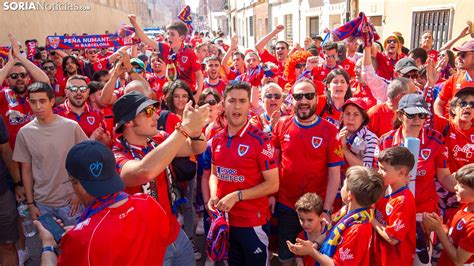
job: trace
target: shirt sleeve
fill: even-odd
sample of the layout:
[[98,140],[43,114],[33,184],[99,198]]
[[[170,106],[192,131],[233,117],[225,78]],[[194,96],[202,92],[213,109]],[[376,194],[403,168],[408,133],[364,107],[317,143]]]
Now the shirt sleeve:
[[474,253],[474,222],[471,221],[466,225],[464,234],[462,234],[461,238],[460,238],[458,247],[459,247],[467,251],[467,252]]
[[272,141],[275,148],[280,149],[281,149],[280,137],[282,128],[282,124],[283,124],[282,120],[279,120],[276,124],[274,130],[273,128],[272,137]]
[[363,264],[364,257],[368,251],[372,232],[372,228],[367,226],[367,224],[355,224],[349,228],[344,231],[342,238],[342,243],[337,246],[337,250],[333,257],[334,264],[340,266],[364,265]]
[[453,84],[455,80],[456,75],[453,75],[447,80],[443,83],[442,88],[438,95],[438,96],[442,101],[447,102],[453,97]]
[[[259,154],[257,156],[257,160],[261,170],[264,171],[270,170],[278,167],[278,166],[275,159],[276,158],[275,153],[275,148],[269,137],[264,137],[263,140],[264,141],[259,150],[260,150]],[[263,132],[262,135],[264,134]]]
[[401,195],[388,201],[386,209],[392,208],[392,212],[388,217],[388,223],[387,221],[386,231],[389,236],[396,239],[400,241],[406,239],[410,228],[411,221],[414,221],[416,215],[413,205],[407,204],[405,196]]
[[362,77],[364,81],[370,89],[372,93],[372,94],[378,101],[379,102],[386,102],[387,98],[387,91],[388,83],[383,79],[379,76],[376,73],[372,65],[368,65],[368,66],[363,65],[362,68]]
[[2,118],[0,116],[0,144],[3,144],[8,142],[9,140],[8,132],[5,124]]
[[278,62],[274,56],[269,53],[267,49],[263,49],[265,50],[261,53],[259,53],[260,58],[262,63],[269,62],[276,63],[274,64],[278,65]]
[[363,164],[365,166],[371,168],[373,167],[375,153],[378,148],[378,139],[374,133],[370,132],[369,131],[365,138],[366,143],[366,147],[364,151]]
[[13,154],[13,160],[18,162],[27,163],[31,163],[32,161],[32,156],[27,146],[27,145],[24,134],[23,133],[21,129],[18,134],[16,139],[15,146]]
[[189,52],[190,57],[191,67],[192,72],[201,71],[201,64],[195,53],[190,48],[190,54]]
[[448,160],[447,156],[448,154],[448,150],[445,144],[444,143],[444,139],[442,146],[441,144],[439,149],[440,149],[435,159],[437,169],[438,168],[448,168]]
[[76,124],[75,133],[76,144],[86,140],[88,140],[88,138],[87,136],[79,125],[80,124]]
[[328,167],[334,167],[343,165],[345,162],[341,143],[336,137],[338,133],[336,128],[334,127],[333,133],[329,134],[330,138],[330,143],[328,149]]

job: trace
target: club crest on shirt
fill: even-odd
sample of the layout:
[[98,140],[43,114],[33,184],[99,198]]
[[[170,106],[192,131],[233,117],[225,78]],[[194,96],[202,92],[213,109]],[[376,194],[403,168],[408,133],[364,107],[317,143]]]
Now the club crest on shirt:
[[320,137],[313,136],[312,139],[312,146],[315,148],[319,148],[323,141],[324,140]]
[[249,146],[248,145],[240,144],[239,144],[238,148],[238,152],[239,156],[244,156],[248,151],[249,150]]
[[425,148],[427,149],[421,149],[420,151],[421,157],[425,160],[427,160],[429,157],[431,153],[431,149]]
[[89,116],[86,118],[88,123],[91,125],[93,125],[95,121],[95,117],[91,116]]
[[393,206],[389,203],[387,203],[386,208],[386,213],[387,215],[391,215],[391,214],[393,210]]
[[181,59],[183,63],[186,63],[188,59],[188,57],[186,56],[182,56]]
[[463,217],[457,224],[456,227],[457,230],[459,231],[463,229],[466,223]]

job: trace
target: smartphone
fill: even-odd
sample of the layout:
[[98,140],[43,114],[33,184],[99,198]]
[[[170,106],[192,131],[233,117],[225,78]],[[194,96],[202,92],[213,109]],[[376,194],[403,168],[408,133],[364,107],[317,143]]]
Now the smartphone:
[[51,214],[47,213],[38,217],[38,221],[52,234],[56,242],[60,241],[62,236],[65,232],[65,230],[56,222]]

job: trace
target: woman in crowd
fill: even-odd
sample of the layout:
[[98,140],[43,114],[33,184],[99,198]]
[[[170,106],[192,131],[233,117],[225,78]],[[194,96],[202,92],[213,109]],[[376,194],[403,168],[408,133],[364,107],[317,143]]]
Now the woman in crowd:
[[269,83],[262,88],[262,95],[264,114],[256,115],[251,118],[250,122],[263,131],[268,134],[271,135],[272,130],[276,123],[279,119],[281,115],[281,108],[283,100],[283,93],[281,87],[275,83]]

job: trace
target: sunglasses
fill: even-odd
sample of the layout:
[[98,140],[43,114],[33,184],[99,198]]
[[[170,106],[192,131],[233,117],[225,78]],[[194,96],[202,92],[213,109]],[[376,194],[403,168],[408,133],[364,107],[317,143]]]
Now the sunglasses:
[[95,54],[99,52],[96,50],[88,50],[87,53],[90,54]]
[[135,72],[140,74],[141,73],[144,71],[142,68],[138,67],[139,68],[134,68],[134,70]]
[[268,93],[263,96],[267,99],[271,99],[273,98],[277,100],[278,100],[282,98],[282,95],[277,93],[271,94],[272,93]]
[[210,100],[208,101],[201,101],[197,104],[200,106],[207,104],[210,104],[208,105],[213,106],[217,104],[217,101],[215,100]]
[[403,77],[411,79],[417,79],[419,77],[418,73],[406,73],[408,74],[403,75]]
[[292,95],[294,100],[299,101],[301,101],[303,98],[304,97],[308,100],[313,100],[316,94],[314,93],[301,93],[297,94],[294,94]]
[[157,109],[156,108],[155,106],[151,105],[149,106],[148,106],[143,110],[141,112],[145,113],[148,118],[150,118],[155,114]]
[[9,78],[10,76],[10,78],[15,80],[19,78],[18,77],[22,78],[23,79],[27,77],[27,73],[23,72],[21,73],[14,73],[10,74]]
[[404,115],[409,119],[414,119],[417,115],[419,119],[425,119],[429,116],[428,115],[423,113],[413,114],[409,114],[405,112],[404,111]]
[[391,43],[395,44],[399,42],[398,41],[394,39],[391,39],[386,42],[389,44],[393,44]]
[[461,108],[465,108],[469,106],[470,108],[474,108],[474,101],[469,101],[471,102],[465,101],[461,101],[459,104],[459,105]]
[[55,67],[44,67],[42,68],[46,71],[51,71],[55,70]]
[[465,58],[466,57],[468,53],[471,53],[469,52],[460,52],[456,55],[461,58]]
[[304,63],[300,63],[295,66],[296,69],[300,69],[306,67],[306,64]]
[[72,92],[76,92],[75,93],[79,91],[79,92],[83,93],[87,91],[88,89],[88,87],[86,86],[70,86],[66,88]]
[[329,58],[336,59],[337,57],[337,55],[325,55],[325,58]]

